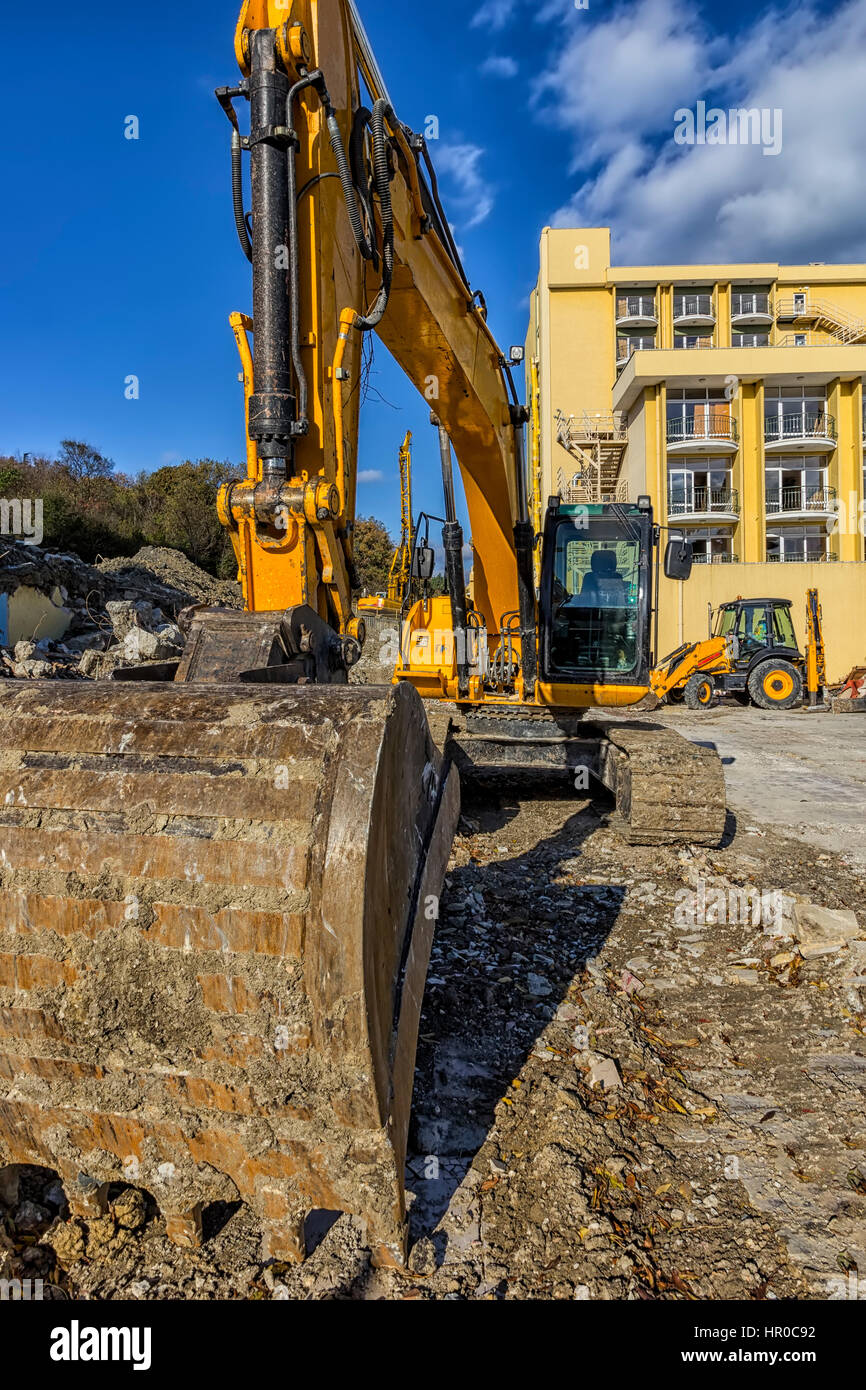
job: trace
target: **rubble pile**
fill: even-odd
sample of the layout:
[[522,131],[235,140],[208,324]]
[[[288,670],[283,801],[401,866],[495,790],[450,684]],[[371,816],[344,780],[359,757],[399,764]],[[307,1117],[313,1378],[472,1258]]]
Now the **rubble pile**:
[[92,567],[73,555],[47,553],[28,545],[8,543],[0,555],[0,596],[6,603],[24,596],[34,617],[32,636],[13,641],[15,621],[7,621],[6,646],[0,646],[0,677],[25,678],[104,679],[114,668],[171,660],[179,656],[185,640],[175,620],[182,609],[194,605],[241,607],[240,587],[233,581],[216,580],[180,553],[166,548],[146,547],[133,556],[104,560]]

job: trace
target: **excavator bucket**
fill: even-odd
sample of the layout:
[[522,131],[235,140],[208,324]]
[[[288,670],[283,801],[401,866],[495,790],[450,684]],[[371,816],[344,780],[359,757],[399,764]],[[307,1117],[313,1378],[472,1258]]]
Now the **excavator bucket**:
[[91,1217],[104,1209],[109,1183],[133,1184],[152,1194],[175,1241],[192,1246],[201,1240],[203,1206],[242,1199],[258,1213],[267,1257],[303,1259],[305,1215],[312,1209],[351,1212],[366,1221],[369,1243],[380,1263],[400,1263],[405,1255],[404,1161],[419,1014],[439,895],[459,808],[458,780],[433,745],[421,700],[410,687],[55,683],[7,683],[0,715],[0,1168],[35,1163],[59,1172],[73,1213]]

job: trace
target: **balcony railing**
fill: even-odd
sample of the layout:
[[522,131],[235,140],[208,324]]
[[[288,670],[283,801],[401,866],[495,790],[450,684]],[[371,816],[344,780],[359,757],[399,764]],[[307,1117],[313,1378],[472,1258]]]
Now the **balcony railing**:
[[682,418],[675,418],[667,420],[667,441],[669,445],[697,441],[724,441],[736,443],[738,439],[738,429],[736,420],[725,410],[702,410],[696,409],[693,415]]
[[734,489],[718,489],[696,488],[690,497],[668,500],[668,516],[684,516],[692,514],[700,514],[719,513],[731,515],[739,515],[739,504],[738,491]]
[[[837,554],[830,550],[819,549],[814,546],[806,546],[802,552],[787,551],[783,553],[772,553],[768,550],[766,554],[766,561],[771,562],[806,563],[831,562],[837,560]],[[816,544],[820,547],[820,541]]]
[[760,292],[734,292],[731,297],[731,318],[772,318],[772,313],[769,294]]
[[694,563],[714,564],[719,563],[735,563],[739,562],[739,555],[729,552],[725,552],[707,553],[704,552],[700,553],[693,553],[692,559]]
[[657,311],[654,296],[626,296],[618,298],[616,302],[616,316],[617,322],[627,322],[631,320],[650,320],[654,322],[657,320]]
[[692,295],[674,295],[673,314],[675,320],[684,318],[715,319],[715,311],[712,294],[696,294]]
[[796,439],[800,440],[814,438],[836,440],[837,436],[835,417],[825,412],[816,413],[798,412],[784,415],[774,414],[765,417],[765,442],[770,443]]
[[805,512],[814,511],[820,513],[833,512],[836,495],[836,489],[832,487],[801,486],[782,487],[781,492],[767,493],[765,499],[766,510],[768,514],[783,514],[787,512]]
[[639,337],[618,338],[617,343],[617,366],[623,366],[635,351],[656,348],[656,341],[654,337],[643,336]]
[[711,349],[714,345],[713,336],[675,334],[674,339],[674,349],[691,350]]

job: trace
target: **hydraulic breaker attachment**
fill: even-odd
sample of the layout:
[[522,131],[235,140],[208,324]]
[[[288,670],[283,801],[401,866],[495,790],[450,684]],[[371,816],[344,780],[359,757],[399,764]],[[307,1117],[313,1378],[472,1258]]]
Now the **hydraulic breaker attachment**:
[[98,1213],[110,1183],[126,1182],[150,1191],[179,1243],[198,1243],[206,1204],[241,1199],[259,1215],[266,1256],[302,1259],[304,1217],[312,1208],[350,1212],[364,1219],[376,1259],[399,1264],[405,1256],[404,1160],[420,1006],[441,885],[459,810],[458,780],[433,745],[421,700],[412,688],[151,683],[62,684],[36,681],[11,685],[0,712],[0,1179],[5,1165],[38,1164],[58,1170],[75,1213]]

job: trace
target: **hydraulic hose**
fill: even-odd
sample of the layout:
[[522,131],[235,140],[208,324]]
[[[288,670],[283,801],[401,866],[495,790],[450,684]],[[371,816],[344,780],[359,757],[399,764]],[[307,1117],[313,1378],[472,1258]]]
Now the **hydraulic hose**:
[[252,263],[252,248],[250,238],[248,234],[244,208],[242,170],[242,152],[240,132],[233,128],[231,138],[232,192],[234,215],[238,238],[243,252],[247,259]]
[[364,260],[371,260],[374,255],[374,247],[370,239],[365,235],[357,205],[356,192],[345,148],[336,115],[328,102],[325,108],[328,133],[337,166],[352,230],[358,248]]
[[385,123],[386,117],[396,124],[396,118],[390,105],[383,97],[374,103],[371,119],[373,148],[374,184],[379,203],[383,232],[382,263],[382,282],[375,302],[368,315],[357,317],[356,326],[360,331],[368,331],[376,327],[383,317],[389,300],[393,268],[393,253],[394,241],[393,216],[390,193],[390,168]]

